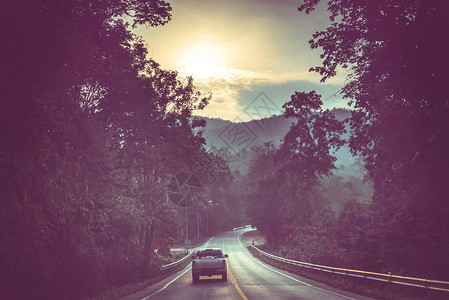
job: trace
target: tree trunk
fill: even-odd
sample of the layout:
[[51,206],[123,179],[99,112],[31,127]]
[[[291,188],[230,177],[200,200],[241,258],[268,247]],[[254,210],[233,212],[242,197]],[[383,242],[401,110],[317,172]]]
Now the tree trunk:
[[145,258],[146,258],[150,257],[153,251],[152,247],[152,243],[154,238],[154,222],[150,221],[150,224],[146,226],[145,235],[145,240],[143,250],[144,251],[143,254]]

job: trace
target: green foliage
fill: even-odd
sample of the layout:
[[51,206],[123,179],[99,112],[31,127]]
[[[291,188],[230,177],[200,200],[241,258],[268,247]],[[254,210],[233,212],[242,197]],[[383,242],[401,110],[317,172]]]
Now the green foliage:
[[[354,108],[350,122],[351,131],[350,144],[352,152],[362,158],[374,187],[373,204],[366,209],[355,203],[347,204],[335,225],[337,232],[330,228],[326,231],[335,233],[338,242],[338,248],[353,253],[363,266],[377,270],[411,274],[428,278],[448,278],[447,265],[448,236],[445,232],[448,222],[449,203],[446,199],[449,178],[447,171],[449,161],[446,154],[449,140],[447,125],[449,109],[445,88],[449,67],[444,57],[448,51],[448,44],[439,42],[448,39],[448,21],[445,15],[446,4],[441,1],[407,0],[399,1],[343,1],[338,0],[327,3],[332,25],[325,30],[314,34],[310,43],[312,48],[322,48],[323,65],[310,69],[319,73],[324,81],[336,75],[340,67],[349,71],[346,83],[341,92]],[[298,10],[310,13],[320,1],[316,0],[307,0]]]
[[[447,5],[441,1],[408,0],[350,1],[338,0],[327,3],[332,25],[325,30],[314,34],[310,44],[312,48],[322,48],[323,64],[310,70],[320,74],[323,82],[336,75],[341,67],[350,73],[341,92],[353,107],[350,123],[351,135],[349,141],[352,153],[362,158],[369,180],[373,183],[372,204],[359,198],[344,202],[341,211],[337,214],[320,205],[310,205],[305,222],[296,224],[293,231],[284,240],[284,254],[293,258],[317,263],[447,280],[449,239],[447,234],[449,205],[447,198],[449,177],[447,151],[449,138],[447,128],[449,112],[448,99],[445,87],[449,66],[445,58],[449,44],[440,42],[448,39],[446,11]],[[275,180],[261,179],[262,187],[254,194],[253,203],[259,201],[265,209],[273,209],[268,213],[263,208],[251,207],[260,224],[272,214],[278,223],[264,223],[281,227],[278,217],[288,225],[289,215],[278,208],[288,203],[293,204],[300,190],[300,203],[326,202],[325,194],[316,184],[321,175],[329,175],[321,182],[349,199],[355,195],[352,190],[362,183],[353,180],[345,187],[338,177],[329,176],[333,166],[329,150],[341,144],[338,137],[342,132],[332,120],[321,121],[320,103],[318,95],[312,93],[296,93],[284,107],[286,116],[295,116],[298,120],[286,136],[279,152],[283,153],[274,165],[281,170],[276,177],[283,176],[281,189]],[[320,0],[305,0],[298,10],[310,13],[319,4]],[[324,124],[334,129],[336,140],[332,139],[332,132],[314,128]],[[289,180],[304,188],[292,189]],[[295,214],[302,210],[287,205]],[[264,231],[270,235],[278,234],[273,231]],[[271,189],[265,188],[270,183]]]
[[288,162],[284,171],[294,173],[300,177],[300,184],[313,186],[316,182],[317,178],[321,176],[330,174],[330,170],[335,168],[334,163],[336,158],[330,154],[331,150],[335,151],[345,143],[340,137],[345,131],[343,123],[337,120],[329,110],[323,111],[321,109],[322,102],[319,95],[313,91],[309,93],[301,92],[297,92],[291,97],[291,101],[287,103],[283,106],[285,110],[284,115],[287,119],[293,117],[297,119],[297,122],[291,126],[289,131],[284,138],[283,144],[281,146],[279,155]]
[[248,197],[248,213],[253,224],[258,226],[259,230],[267,235],[269,244],[285,243],[292,226],[301,226],[310,221],[318,186],[319,179],[324,175],[329,175],[334,166],[335,157],[329,153],[336,150],[344,144],[341,135],[345,132],[343,123],[337,120],[329,110],[322,111],[320,96],[314,92],[306,93],[296,92],[284,106],[286,118],[295,118],[296,122],[292,124],[281,145],[277,147],[272,143],[267,143],[254,149],[256,157],[251,163],[248,176],[251,182],[252,190]]
[[162,25],[170,20],[170,6],[163,1],[109,1],[24,1],[12,4],[10,12],[20,12],[21,18],[10,14],[6,19],[8,26],[4,56],[8,58],[1,67],[8,75],[3,82],[2,108],[0,115],[3,130],[0,156],[2,193],[0,204],[0,277],[2,281],[1,294],[6,299],[75,299],[94,294],[109,286],[117,285],[154,275],[161,263],[153,250],[170,244],[181,232],[178,213],[165,199],[166,178],[180,170],[196,168],[192,154],[202,151],[204,140],[191,129],[203,124],[191,121],[192,111],[203,108],[211,97],[201,97],[194,87],[192,78],[181,80],[176,72],[162,70],[157,63],[146,58],[147,52],[142,40],[132,34],[124,18],[133,24]]
[[[447,45],[441,45],[438,41],[447,39],[448,33],[444,29],[448,23],[444,13],[444,4],[440,1],[417,1],[333,1],[329,6],[332,18],[341,20],[326,30],[315,34],[311,44],[313,48],[319,47],[323,48],[323,66],[312,70],[319,71],[323,76],[323,80],[335,74],[336,68],[340,66],[350,71],[349,80],[342,91],[345,97],[351,99],[355,108],[351,122],[352,135],[350,144],[353,151],[363,157],[375,187],[375,199],[385,205],[397,210],[405,204],[413,202],[424,211],[431,209],[438,211],[445,202],[440,196],[446,192],[444,182],[446,177],[447,157],[443,153],[447,147],[447,133],[446,126],[448,113],[447,98],[445,91],[445,77],[449,69],[447,63],[442,63],[438,60],[447,52]],[[306,1],[301,10],[310,10],[317,1]],[[418,200],[417,190],[426,190],[426,201]]]

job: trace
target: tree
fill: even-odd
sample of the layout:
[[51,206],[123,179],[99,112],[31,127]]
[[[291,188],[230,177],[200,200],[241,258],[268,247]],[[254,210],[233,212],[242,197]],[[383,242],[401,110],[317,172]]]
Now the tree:
[[[449,160],[445,154],[449,141],[447,118],[449,114],[448,98],[445,88],[449,67],[445,57],[449,49],[449,44],[440,42],[448,40],[449,34],[446,29],[449,24],[445,12],[448,4],[443,1],[404,0],[354,1],[337,0],[329,2],[328,8],[332,25],[324,31],[315,33],[310,43],[312,48],[322,48],[323,65],[310,69],[322,75],[322,82],[335,75],[340,67],[350,71],[342,93],[354,107],[351,123],[351,134],[350,145],[353,153],[358,154],[364,159],[366,168],[374,184],[374,197],[379,224],[387,232],[390,227],[400,228],[397,238],[387,242],[390,249],[407,249],[408,253],[413,253],[408,261],[402,261],[402,268],[409,264],[413,270],[422,274],[447,277],[447,268],[438,265],[438,261],[447,261],[447,253],[443,251],[449,243],[444,231],[448,224],[449,203],[444,197],[449,192],[447,184]],[[318,0],[307,0],[298,10],[310,13],[318,3]],[[419,265],[413,257],[419,257]]]
[[297,92],[291,97],[291,101],[284,104],[284,117],[289,118],[295,118],[297,121],[290,128],[284,139],[280,149],[280,155],[289,162],[284,169],[287,172],[292,172],[299,175],[303,185],[314,185],[319,177],[323,175],[329,175],[331,170],[335,168],[334,163],[336,158],[331,155],[329,151],[337,151],[344,143],[340,136],[345,132],[343,123],[337,120],[333,114],[328,110],[323,111],[321,108],[322,102],[319,95],[313,91],[308,93],[302,92]]
[[247,211],[252,225],[257,226],[257,228],[267,236],[267,240],[269,244],[273,244],[277,243],[274,239],[278,230],[286,220],[285,216],[282,215],[284,204],[281,194],[279,182],[276,178],[277,173],[280,167],[276,158],[276,154],[279,148],[272,142],[268,142],[253,149],[257,156],[250,162],[249,172],[247,176],[248,180],[249,192],[247,196]]
[[285,213],[292,216],[297,216],[296,221],[300,224],[310,219],[311,213],[311,202],[317,190],[319,179],[324,175],[329,175],[331,170],[335,168],[334,163],[336,159],[330,152],[338,150],[345,142],[340,137],[345,131],[343,122],[338,121],[329,110],[322,111],[320,96],[313,91],[308,93],[302,92],[296,92],[284,106],[284,117],[297,119],[286,134],[278,152],[278,160],[283,161],[282,166],[279,170],[277,175],[284,183],[284,191],[290,191],[286,196],[290,205]]
[[12,4],[6,11],[13,12],[4,17],[8,26],[2,26],[2,36],[8,41],[2,52],[3,91],[1,116],[2,136],[0,163],[2,167],[0,212],[0,239],[2,294],[7,299],[35,298],[40,299],[76,299],[99,292],[103,288],[138,279],[158,269],[158,261],[151,250],[164,242],[151,237],[168,232],[175,235],[179,230],[173,216],[174,210],[164,204],[164,177],[178,168],[194,166],[193,152],[201,150],[204,139],[191,131],[201,123],[191,120],[192,111],[207,105],[208,97],[201,97],[193,85],[193,79],[181,80],[176,72],[162,70],[155,62],[146,58],[146,48],[140,39],[132,34],[125,18],[133,24],[162,25],[170,20],[170,6],[164,1],[119,0],[105,1],[24,1]]
[[323,175],[329,175],[334,166],[335,157],[329,153],[335,151],[345,143],[340,137],[345,131],[343,122],[338,121],[329,110],[323,111],[321,107],[322,103],[319,95],[314,92],[307,93],[303,92],[296,92],[284,106],[284,117],[297,120],[291,126],[279,148],[275,147],[273,143],[267,143],[254,149],[257,157],[251,162],[249,176],[255,188],[249,196],[249,205],[248,210],[253,222],[271,238],[279,234],[284,225],[302,226],[310,220],[312,213],[312,202],[317,191],[319,180]]

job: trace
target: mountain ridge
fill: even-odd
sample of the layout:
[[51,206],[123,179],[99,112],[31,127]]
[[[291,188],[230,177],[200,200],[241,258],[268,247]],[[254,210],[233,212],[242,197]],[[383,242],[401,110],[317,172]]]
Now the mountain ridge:
[[[249,162],[255,157],[252,148],[263,144],[270,141],[277,145],[281,144],[284,137],[291,125],[295,120],[286,118],[281,115],[275,115],[266,118],[244,122],[234,122],[218,118],[196,117],[206,121],[206,126],[201,130],[206,141],[206,147],[207,151],[222,155],[227,161],[232,172],[237,172],[241,174],[246,174],[249,166]],[[341,173],[338,175],[363,177],[363,173],[357,163],[358,159],[351,154],[347,144],[334,153],[337,159],[335,164],[338,169],[334,172]],[[341,121],[351,117],[351,110],[335,108],[330,111]],[[350,134],[346,133],[342,137],[347,140]],[[346,125],[348,131],[348,125]]]
[[[252,159],[256,157],[253,147],[259,146],[266,142],[270,141],[279,146],[294,120],[275,115],[261,120],[253,120],[246,122],[232,122],[228,120],[216,119],[201,117],[207,123],[202,136],[206,139],[206,150],[213,153],[221,156],[227,163],[235,178],[244,177],[248,174],[249,165]],[[353,156],[347,143],[333,154],[337,159],[335,163],[336,169],[332,170],[332,175],[323,177],[320,184],[323,188],[323,194],[328,200],[328,207],[338,213],[349,199],[355,199],[360,203],[370,201],[372,194],[372,187],[369,181],[365,181],[365,170],[360,158]],[[332,111],[338,120],[342,121],[350,117],[352,113],[348,110],[342,109],[334,109]],[[349,140],[349,126],[346,122],[346,128],[347,132],[341,136],[346,140]]]

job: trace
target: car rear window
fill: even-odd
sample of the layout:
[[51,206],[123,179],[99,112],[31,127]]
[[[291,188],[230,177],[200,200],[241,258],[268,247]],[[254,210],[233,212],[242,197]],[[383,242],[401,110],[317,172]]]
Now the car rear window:
[[216,258],[218,257],[222,257],[223,255],[221,250],[205,250],[201,251],[198,251],[197,256],[199,258],[203,258],[209,256],[211,256]]

